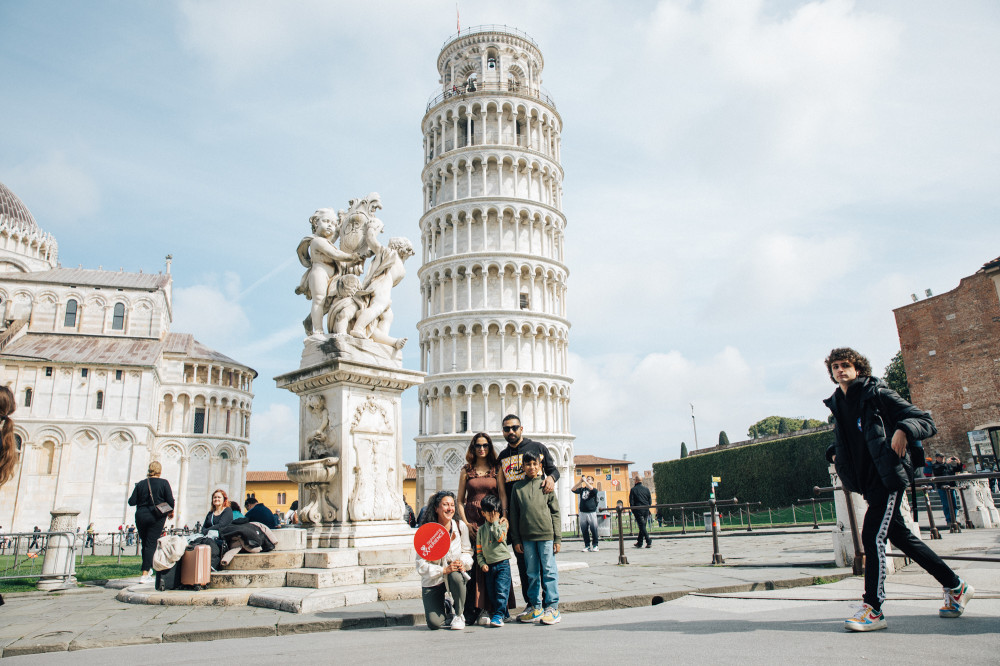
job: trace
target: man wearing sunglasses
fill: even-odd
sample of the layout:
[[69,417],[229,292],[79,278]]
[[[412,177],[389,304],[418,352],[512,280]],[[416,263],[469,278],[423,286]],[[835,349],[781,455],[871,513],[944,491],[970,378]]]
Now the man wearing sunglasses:
[[[522,457],[525,452],[530,451],[539,456],[542,463],[544,493],[552,493],[555,488],[555,483],[559,478],[559,473],[547,448],[539,442],[523,437],[523,429],[518,415],[509,414],[502,419],[503,435],[508,445],[498,456],[498,463],[503,474],[507,495],[507,507],[511,506],[511,496],[515,483],[525,478]],[[535,600],[528,600],[528,578],[524,554],[515,552],[518,570],[521,582],[522,596],[529,608]],[[546,607],[548,600],[544,598],[542,608]]]

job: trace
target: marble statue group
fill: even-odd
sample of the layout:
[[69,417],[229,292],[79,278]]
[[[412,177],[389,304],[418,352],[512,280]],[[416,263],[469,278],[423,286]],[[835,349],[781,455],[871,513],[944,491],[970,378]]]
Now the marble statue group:
[[385,227],[375,214],[382,206],[377,192],[359,199],[350,199],[347,211],[320,208],[310,218],[312,234],[301,239],[296,252],[306,270],[295,293],[304,295],[312,301],[309,315],[303,322],[307,338],[320,341],[335,337],[351,337],[383,344],[395,350],[402,349],[407,338],[394,338],[388,333],[393,317],[391,306],[391,291],[405,276],[404,261],[415,254],[411,242],[403,237],[390,238],[384,246],[379,238]]

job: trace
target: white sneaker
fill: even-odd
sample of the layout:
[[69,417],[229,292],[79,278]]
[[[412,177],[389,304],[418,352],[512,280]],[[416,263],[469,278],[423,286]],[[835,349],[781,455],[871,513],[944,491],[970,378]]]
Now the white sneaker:
[[466,624],[464,618],[461,614],[457,614],[453,619],[450,625],[450,629],[455,630],[465,630]]
[[582,550],[582,552],[589,552],[591,551],[591,547],[589,546],[585,546]]
[[477,624],[480,626],[489,626],[490,622],[490,617],[487,613],[483,612],[477,620]]
[[154,582],[154,578],[151,574],[140,575],[139,584],[150,584]]
[[591,547],[591,552],[597,552],[599,551],[599,547],[596,545]]

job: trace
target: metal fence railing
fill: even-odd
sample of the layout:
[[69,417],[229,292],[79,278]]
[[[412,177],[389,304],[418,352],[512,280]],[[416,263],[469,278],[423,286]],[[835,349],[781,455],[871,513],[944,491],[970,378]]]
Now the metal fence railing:
[[70,576],[73,572],[73,558],[66,558],[61,562],[54,562],[58,566],[54,568],[53,561],[50,557],[49,570],[45,570],[46,554],[50,547],[60,546],[64,548],[75,547],[77,535],[72,532],[21,532],[0,534],[0,581],[5,580],[39,578],[43,576]]

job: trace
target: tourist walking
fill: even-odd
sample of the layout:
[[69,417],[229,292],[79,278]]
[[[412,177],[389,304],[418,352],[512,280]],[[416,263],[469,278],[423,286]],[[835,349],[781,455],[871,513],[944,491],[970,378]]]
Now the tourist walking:
[[598,507],[598,491],[594,488],[594,476],[583,476],[573,487],[571,491],[579,496],[578,519],[584,542],[584,551],[597,552],[599,548],[597,511]]
[[646,548],[651,548],[651,541],[647,529],[650,514],[649,509],[652,503],[650,490],[644,486],[640,477],[636,476],[634,479],[634,485],[629,494],[629,504],[638,528],[638,539],[634,547],[642,548],[644,540]]
[[[431,561],[416,556],[416,571],[421,577],[422,597],[427,627],[434,630],[443,628],[447,622],[452,630],[463,630],[466,625],[462,610],[465,605],[467,583],[471,576],[467,573],[473,566],[472,550],[468,530],[463,521],[455,520],[456,504],[455,494],[450,491],[439,491],[429,500],[424,513],[424,524],[435,522],[443,526],[450,536],[450,545],[448,553],[442,559]],[[446,593],[451,595],[451,610],[446,602]]]
[[161,477],[162,467],[160,462],[154,460],[148,464],[146,479],[137,482],[128,501],[128,505],[136,507],[135,521],[140,541],[142,558],[140,583],[153,583],[152,562],[157,542],[163,531],[166,520],[173,512],[163,513],[156,507],[165,504],[174,507],[174,499],[169,482]]
[[[497,457],[492,441],[488,434],[481,432],[472,437],[466,453],[466,463],[460,471],[457,499],[457,512],[460,520],[464,522],[469,532],[470,542],[474,542],[479,528],[485,521],[481,508],[481,501],[488,496],[497,497],[501,503],[503,516],[507,514],[507,496],[502,475],[500,475]],[[490,606],[486,586],[486,577],[479,567],[475,567],[471,574],[464,613],[468,623],[475,623],[481,616],[488,619],[485,612],[488,608],[491,614],[497,611]]]
[[[17,449],[14,431],[14,423],[10,416],[16,409],[16,402],[12,392],[7,386],[0,386],[0,488],[13,476],[17,458]],[[5,603],[0,594],[0,607]]]
[[[523,429],[520,419],[517,415],[509,414],[502,419],[502,431],[508,446],[497,456],[506,490],[508,511],[511,504],[511,494],[515,483],[525,478],[523,463],[523,455],[529,451],[534,453],[540,457],[542,470],[542,491],[547,494],[553,492],[560,475],[546,447],[539,442],[523,437]],[[515,551],[515,556],[521,584],[522,597],[527,605],[531,605],[528,592],[528,578],[524,553]],[[548,600],[543,598],[543,603]],[[543,597],[545,592],[543,587]]]
[[871,376],[871,366],[867,358],[850,348],[836,348],[825,360],[830,379],[839,386],[824,403],[834,415],[835,443],[827,449],[827,459],[834,463],[844,490],[862,494],[868,505],[863,521],[861,537],[865,560],[863,604],[855,615],[845,620],[845,629],[852,631],[868,631],[884,629],[888,626],[882,610],[885,594],[887,539],[905,555],[922,567],[943,586],[944,604],[939,611],[940,618],[960,617],[974,594],[974,588],[959,578],[953,570],[906,526],[901,515],[899,504],[914,469],[907,450],[915,441],[934,436],[936,429],[930,414],[917,408],[902,398],[882,381]]

